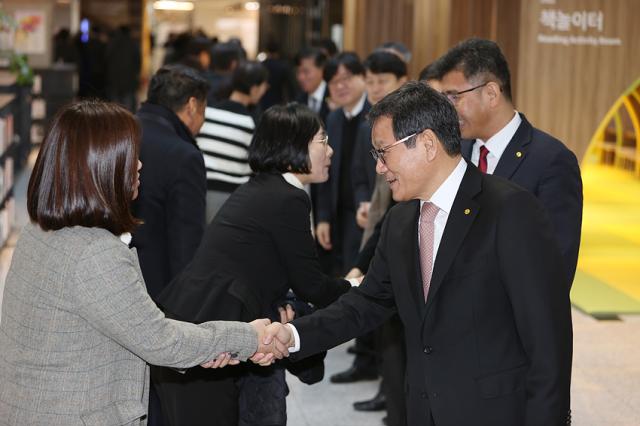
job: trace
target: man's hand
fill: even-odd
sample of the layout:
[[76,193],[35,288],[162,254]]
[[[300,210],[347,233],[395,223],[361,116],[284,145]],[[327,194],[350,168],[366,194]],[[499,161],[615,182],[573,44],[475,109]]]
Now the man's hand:
[[316,237],[318,242],[324,250],[331,250],[332,248],[330,232],[330,224],[327,222],[319,222],[316,228]]
[[273,344],[280,350],[286,350],[288,355],[288,348],[295,346],[295,339],[290,327],[280,323],[273,323],[266,328],[264,336],[263,343],[267,345]]
[[281,359],[288,356],[288,346],[284,345],[279,341],[272,337],[279,335],[280,329],[284,326],[280,323],[272,323],[267,319],[258,319],[250,323],[254,328],[258,336],[258,347],[255,354],[249,360],[262,366],[266,366],[272,364],[277,359]]
[[368,220],[369,220],[368,216],[371,203],[369,202],[361,202],[357,210],[356,215],[356,221],[359,227],[364,229],[368,224]]
[[363,278],[364,276],[362,272],[359,268],[355,267],[354,268],[349,271],[349,272],[345,277],[345,279],[359,278]]

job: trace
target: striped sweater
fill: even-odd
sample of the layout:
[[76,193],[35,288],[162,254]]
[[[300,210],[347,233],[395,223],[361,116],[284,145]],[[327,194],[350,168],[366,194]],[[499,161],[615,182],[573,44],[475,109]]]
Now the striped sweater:
[[237,102],[226,100],[212,107],[207,106],[205,112],[205,122],[196,138],[199,147],[203,153],[206,171],[208,189],[226,192],[232,192],[240,185],[248,181],[251,173],[248,161],[248,150],[255,127],[255,123],[247,108]]

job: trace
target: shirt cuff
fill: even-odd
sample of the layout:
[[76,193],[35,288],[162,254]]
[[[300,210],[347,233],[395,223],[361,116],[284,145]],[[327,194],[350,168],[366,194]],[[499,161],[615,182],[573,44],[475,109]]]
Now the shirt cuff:
[[351,284],[352,287],[358,287],[360,284],[356,278],[350,278],[346,280]]
[[294,346],[287,349],[291,353],[299,352],[300,350],[300,339],[299,334],[296,328],[293,324],[287,322],[286,326],[290,327],[290,329],[294,337]]

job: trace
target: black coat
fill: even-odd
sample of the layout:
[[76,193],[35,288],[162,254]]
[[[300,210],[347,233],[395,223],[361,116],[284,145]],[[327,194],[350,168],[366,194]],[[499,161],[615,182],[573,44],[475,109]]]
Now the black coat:
[[[328,104],[327,100],[329,96],[329,91],[327,86],[323,95],[323,101],[319,110],[318,114],[323,124],[323,125],[327,125],[326,124],[327,117],[331,111]],[[296,102],[300,103],[304,105],[308,105],[309,94],[303,93],[296,98]]]
[[[299,300],[319,306],[327,306],[351,288],[348,281],[329,277],[321,273],[311,232],[309,196],[303,191],[291,185],[279,174],[260,173],[238,188],[229,198],[208,227],[202,242],[193,260],[181,275],[174,280],[161,296],[159,302],[169,315],[178,319],[199,323],[212,320],[250,321],[259,318],[275,318],[278,306],[285,301],[288,290],[292,289]],[[214,415],[219,424],[234,424],[237,412],[253,406],[250,412],[240,413],[244,416],[272,416],[267,412],[268,407],[280,407],[283,411],[285,402],[280,378],[283,366],[278,363],[269,370],[259,366],[263,378],[256,383],[253,368],[248,364],[216,371],[193,368],[183,377],[165,370],[160,388],[161,398],[172,402],[167,408],[168,415],[176,424],[187,425],[203,424]],[[321,356],[288,368],[305,382],[310,383],[321,380],[324,370]],[[227,400],[222,406],[211,404],[211,400]],[[255,402],[251,395],[263,395],[262,402]]]
[[301,348],[300,357],[332,347],[375,328],[397,311],[405,328],[407,361],[406,381],[408,425],[432,425],[431,417],[438,426],[474,425],[479,426],[564,425],[569,411],[572,349],[572,333],[570,304],[560,255],[542,206],[529,192],[501,178],[480,173],[475,167],[469,166],[453,203],[435,261],[428,302],[424,303],[418,248],[419,200],[400,203],[391,209],[384,224],[376,253],[363,283],[327,308],[293,322],[300,335]]
[[241,320],[245,321],[272,316],[277,303],[284,299],[288,290],[292,289],[299,299],[317,306],[327,306],[350,288],[350,284],[345,280],[330,278],[322,273],[318,264],[310,222],[310,203],[308,194],[286,182],[279,174],[260,173],[238,188],[228,199],[207,229],[202,242],[192,261],[181,275],[174,280],[160,298],[161,304],[170,312],[181,318],[197,322],[216,320]]
[[[575,155],[559,140],[535,128],[529,123],[524,115],[520,114],[522,121],[516,132],[503,153],[493,174],[510,180],[530,191],[543,205],[549,217],[557,241],[564,259],[565,269],[569,287],[571,286],[575,274],[581,235],[581,227],[583,204],[582,184],[579,166]],[[470,161],[474,140],[463,140],[461,146],[462,155]]]
[[159,105],[144,103],[136,115],[142,127],[142,138],[140,159],[143,164],[140,176],[139,195],[133,206],[134,215],[145,222],[133,233],[133,245],[137,248],[141,269],[150,295],[155,300],[164,287],[190,262],[201,240],[205,226],[205,211],[206,183],[204,161],[202,155],[188,129],[172,111]]

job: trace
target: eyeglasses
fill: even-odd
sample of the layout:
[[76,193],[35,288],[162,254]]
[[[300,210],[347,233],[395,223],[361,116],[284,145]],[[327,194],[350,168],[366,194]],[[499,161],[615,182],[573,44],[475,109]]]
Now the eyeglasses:
[[417,135],[427,129],[423,129],[423,130],[416,132],[397,141],[383,148],[377,149],[373,149],[369,151],[375,161],[380,161],[386,165],[386,162],[384,156],[390,149],[402,143],[406,142],[413,137]]
[[328,144],[328,139],[329,141],[328,135],[325,135],[325,136],[319,139],[312,139],[312,142],[315,142],[320,143],[326,148]]
[[460,96],[464,94],[485,86],[490,82],[488,81],[484,83],[468,89],[461,91],[446,91],[441,93],[446,96],[450,101],[450,102],[455,103],[459,100]]

